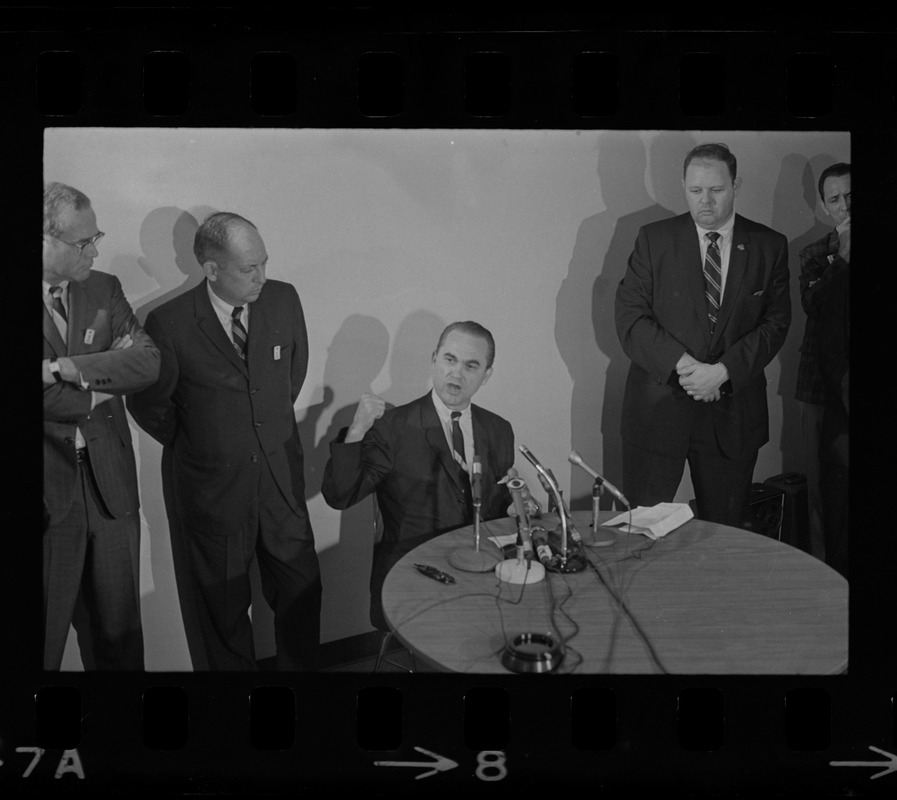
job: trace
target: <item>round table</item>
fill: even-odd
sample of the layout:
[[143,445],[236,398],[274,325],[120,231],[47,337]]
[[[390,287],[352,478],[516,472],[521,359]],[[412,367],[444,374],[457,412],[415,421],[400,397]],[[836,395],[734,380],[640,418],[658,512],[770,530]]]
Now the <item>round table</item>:
[[[563,642],[564,656],[557,673],[671,674],[835,674],[846,670],[848,646],[848,585],[842,576],[807,553],[754,532],[693,519],[657,541],[643,535],[613,532],[609,546],[584,546],[590,566],[582,572],[564,574],[548,572],[543,582],[522,584],[503,583],[492,572],[464,572],[451,566],[447,557],[458,547],[473,547],[473,526],[438,535],[404,556],[388,574],[381,593],[386,618],[396,636],[411,651],[439,670],[477,673],[508,673],[500,658],[507,643],[521,633],[548,633]],[[508,518],[481,524],[481,550],[496,552],[487,537],[516,532],[516,520]],[[429,564],[455,577],[455,583],[443,584],[419,573],[414,563]],[[589,512],[573,512],[573,520],[585,543],[593,539]],[[558,520],[548,518],[540,523],[551,529]],[[612,515],[603,511],[600,522]]]

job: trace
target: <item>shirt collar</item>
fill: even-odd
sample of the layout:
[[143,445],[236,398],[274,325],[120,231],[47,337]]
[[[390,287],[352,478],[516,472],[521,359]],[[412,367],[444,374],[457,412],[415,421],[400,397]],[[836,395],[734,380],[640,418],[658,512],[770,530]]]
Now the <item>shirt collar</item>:
[[[714,231],[721,235],[721,243],[727,242],[731,237],[734,227],[735,213],[733,212],[729,219],[721,226]],[[707,242],[706,235],[708,233],[714,232],[701,227],[695,223],[699,238],[702,244]]]
[[[453,410],[447,407],[433,388],[431,391],[431,396],[438,415],[443,422],[450,422]],[[471,410],[471,405],[469,402],[467,407],[461,411],[461,420],[470,419]]]
[[63,295],[67,294],[66,293],[69,282],[67,279],[56,284],[51,284],[42,279],[43,286],[43,290],[45,294],[49,294],[52,287],[57,286],[61,287],[63,291]]
[[[231,305],[220,298],[211,288],[211,283],[207,280],[207,291],[213,307],[220,316],[230,318],[232,315],[233,310],[236,306]],[[244,313],[248,313],[248,303],[242,306]]]

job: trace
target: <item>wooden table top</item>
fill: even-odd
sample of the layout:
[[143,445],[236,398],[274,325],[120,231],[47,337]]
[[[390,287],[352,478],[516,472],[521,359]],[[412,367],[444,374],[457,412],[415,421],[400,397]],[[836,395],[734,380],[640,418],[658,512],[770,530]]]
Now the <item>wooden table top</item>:
[[[509,673],[500,661],[505,644],[521,633],[547,633],[564,641],[565,651],[558,673],[671,674],[836,674],[846,669],[848,652],[848,584],[842,576],[807,553],[756,533],[693,519],[655,542],[640,534],[613,533],[610,546],[584,548],[591,566],[579,573],[547,573],[544,581],[524,585],[501,582],[493,572],[466,572],[452,567],[447,558],[454,549],[473,545],[472,526],[438,536],[405,555],[390,571],[383,588],[383,604],[387,621],[404,646],[440,670],[476,673]],[[508,518],[481,524],[481,550],[491,550],[486,537],[516,532],[516,521]],[[457,582],[446,585],[420,574],[413,564],[429,564],[453,576]],[[586,543],[593,539],[589,512],[574,512],[574,523]]]

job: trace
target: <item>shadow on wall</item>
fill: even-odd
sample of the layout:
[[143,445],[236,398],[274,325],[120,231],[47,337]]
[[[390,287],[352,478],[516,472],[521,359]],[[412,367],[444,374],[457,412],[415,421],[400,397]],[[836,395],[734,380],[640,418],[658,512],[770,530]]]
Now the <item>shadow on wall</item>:
[[[138,438],[141,508],[153,541],[152,552],[153,575],[157,590],[143,601],[144,629],[148,641],[156,635],[170,644],[170,620],[179,614],[182,620],[193,670],[208,669],[197,619],[190,611],[193,596],[183,539],[172,530],[165,511],[161,481],[158,448],[153,439],[136,425],[131,425]],[[199,222],[215,209],[201,207],[187,211],[174,207],[160,207],[149,213],[140,227],[139,238],[142,254],[136,260],[143,272],[156,281],[158,288],[146,295],[134,309],[140,323],[144,324],[150,311],[199,284],[203,277],[202,270],[193,253],[193,241]],[[177,659],[176,655],[166,652],[159,656],[165,670],[169,658]],[[168,542],[164,541],[164,531],[168,531]]]
[[136,260],[143,272],[158,283],[158,288],[143,299],[136,314],[143,325],[149,312],[199,284],[204,277],[202,268],[193,254],[193,240],[201,220],[216,210],[208,207],[200,207],[187,211],[174,207],[161,207],[149,213],[141,225],[139,239],[143,255]]
[[[831,155],[817,155],[808,160],[804,155],[790,154],[784,158],[774,192],[771,227],[789,237],[788,247],[792,312],[792,320],[787,339],[779,355],[781,370],[776,391],[782,402],[782,427],[779,447],[782,452],[783,472],[795,471],[806,473],[806,456],[802,434],[800,408],[795,396],[800,355],[806,321],[806,315],[801,305],[799,285],[800,267],[800,250],[827,235],[833,229],[819,220],[816,213],[818,196],[817,181],[822,171],[837,160]],[[807,220],[812,220],[812,226],[806,230]],[[805,231],[792,238],[797,230]],[[771,476],[757,476],[764,480]]]
[[[650,179],[660,202],[655,202],[647,191],[648,155],[644,142],[633,132],[602,132],[598,142],[597,174],[605,210],[584,220],[579,226],[567,275],[556,298],[555,340],[573,381],[571,408],[571,449],[577,449],[585,461],[619,486],[622,469],[620,426],[623,393],[630,362],[620,345],[616,331],[614,311],[616,289],[623,276],[640,227],[675,215],[671,208],[684,205],[681,188],[681,164],[695,140],[684,134],[661,135],[652,142]],[[571,468],[569,504],[574,510],[591,508],[592,479],[579,469]],[[602,498],[602,508],[612,508],[611,497]]]
[[[388,331],[382,322],[372,317],[354,314],[345,320],[328,348],[321,402],[310,406],[298,423],[305,454],[306,495],[309,500],[319,494],[331,444],[343,428],[350,426],[362,394],[373,392],[372,385],[381,372],[390,351]],[[368,626],[369,581],[374,537],[373,499],[369,497],[340,513],[339,541],[319,552],[325,596],[322,614],[322,629]],[[393,341],[390,363],[390,388],[380,393],[390,407],[408,402],[426,392],[430,356],[444,325],[439,317],[426,311],[418,311],[409,315],[400,325]],[[324,434],[318,437],[317,432],[329,409],[334,409]],[[330,617],[340,618],[331,624]]]

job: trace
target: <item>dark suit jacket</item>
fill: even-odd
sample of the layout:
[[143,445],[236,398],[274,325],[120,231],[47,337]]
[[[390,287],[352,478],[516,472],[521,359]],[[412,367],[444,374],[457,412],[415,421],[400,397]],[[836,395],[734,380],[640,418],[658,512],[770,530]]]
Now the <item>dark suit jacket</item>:
[[[736,214],[725,290],[717,324],[712,335],[709,327],[699,242],[693,219],[688,213],[644,226],[640,231],[625,275],[618,288],[616,299],[616,327],[624,350],[632,361],[623,400],[622,438],[653,452],[678,457],[686,453],[691,424],[696,414],[710,412],[721,451],[730,458],[745,457],[768,441],[768,415],[764,369],[785,341],[791,317],[787,245],[785,236]],[[731,392],[719,400],[707,404],[690,398],[679,385],[674,366],[685,351],[704,363],[722,362],[728,369]]]
[[[90,389],[117,395],[91,409],[91,391],[83,391],[69,381],[44,387],[44,497],[52,522],[58,522],[69,510],[78,482],[78,470],[74,445],[76,428],[80,428],[87,444],[93,470],[104,504],[115,519],[136,515],[139,507],[136,470],[130,432],[121,396],[153,384],[159,372],[159,351],[138,323],[115,276],[93,270],[82,283],[70,282],[68,289],[68,344],[64,343],[46,307],[43,313],[43,357],[53,359],[67,355],[81,372]],[[109,350],[113,340],[127,333],[131,335],[133,346],[120,350]]]
[[[422,542],[438,534],[470,523],[460,476],[430,394],[405,405],[388,410],[377,420],[361,442],[347,444],[336,441],[331,444],[331,457],[325,469],[322,492],[328,505],[344,510],[375,490],[383,519],[383,539],[375,548],[372,586],[381,582],[389,568],[405,554]],[[514,437],[512,427],[505,419],[478,406],[471,405],[475,447],[482,464],[482,495],[481,518],[491,519],[506,515],[511,498],[504,484],[496,483],[514,463]]]
[[215,532],[238,533],[257,487],[246,479],[246,466],[265,457],[281,492],[299,516],[307,517],[304,493],[303,457],[293,406],[306,376],[308,357],[306,326],[298,294],[291,284],[268,280],[250,310],[247,362],[242,361],[217,317],[208,296],[206,281],[150,312],[145,327],[159,347],[163,359],[159,379],[151,388],[130,397],[127,404],[137,423],[167,449],[162,464],[177,492],[177,511],[191,525]]

